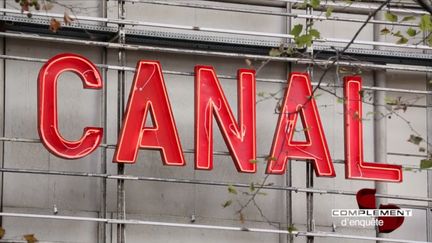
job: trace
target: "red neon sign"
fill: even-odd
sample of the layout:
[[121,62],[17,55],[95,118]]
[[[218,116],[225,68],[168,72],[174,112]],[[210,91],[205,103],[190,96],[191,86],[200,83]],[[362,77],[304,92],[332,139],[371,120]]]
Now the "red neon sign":
[[[253,70],[239,69],[238,74],[238,121],[234,116],[213,68],[208,66],[195,66],[195,165],[196,169],[211,170],[213,166],[213,116],[217,122],[238,172],[256,173],[256,164],[251,161],[256,159],[255,74]],[[142,60],[138,63],[113,161],[120,163],[135,163],[139,148],[160,150],[164,165],[185,165],[185,160],[159,62]],[[284,174],[288,159],[312,160],[317,176],[335,177],[335,173],[315,100],[312,96],[311,81],[306,73],[293,73],[286,91],[267,167],[267,174]],[[67,141],[59,134],[57,116],[57,79],[61,73],[69,71],[76,73],[82,80],[84,88],[97,89],[102,88],[102,79],[94,64],[79,55],[71,54],[60,54],[50,59],[41,69],[38,80],[38,130],[43,143],[51,153],[62,158],[75,159],[88,155],[99,146],[103,133],[102,128],[86,127],[82,138],[77,141]],[[344,90],[345,96],[345,142],[346,178],[351,179],[377,180],[392,182],[402,182],[402,166],[365,162],[363,161],[362,116],[362,106],[360,94],[361,84],[361,77],[346,77]],[[299,119],[302,123],[306,141],[297,141],[293,139],[296,124]],[[153,127],[146,127],[146,119],[152,119]]]
[[364,162],[363,155],[363,143],[362,120],[362,98],[360,94],[362,83],[361,77],[357,76],[349,76],[344,78],[344,86],[345,100],[344,108],[345,130],[345,142],[346,178],[351,179],[376,180],[394,182],[402,182],[402,168],[398,165],[382,164],[378,163]]
[[60,54],[52,58],[44,65],[40,71],[38,79],[38,131],[41,139],[46,148],[52,153],[57,156],[68,159],[76,159],[84,157],[94,151],[99,145],[101,141],[104,129],[95,127],[88,127],[84,128],[84,134],[79,141],[68,141],[61,136],[58,129],[57,102],[57,85],[58,77],[64,72],[69,71],[78,75],[82,81],[85,89],[101,89],[103,84],[101,76],[98,70],[92,62],[81,56],[73,54]]
[[[139,148],[156,149],[160,149],[164,165],[184,165],[185,162],[183,154],[168,97],[159,62],[155,61],[140,61],[137,65],[137,69],[131,89],[128,103],[121,133],[119,137],[118,144],[113,161],[120,163],[135,163]],[[150,113],[154,127],[145,127],[145,122]]]
[[[267,173],[274,174],[284,174],[286,170],[286,164],[288,159],[293,159],[312,160],[315,170],[316,176],[325,176],[334,177],[335,173],[319,115],[315,100],[312,96],[311,83],[308,75],[304,73],[292,73],[288,87],[285,93],[284,100],[274,138],[267,169]],[[300,116],[306,138],[306,141],[294,141],[293,138],[297,121]]]
[[[376,189],[363,188],[357,192],[356,197],[357,203],[360,209],[377,209],[376,200]],[[378,225],[378,232],[383,233],[389,233],[397,229],[402,225],[404,221],[404,217],[394,217],[388,216],[384,217],[379,215],[378,219],[384,223]],[[400,207],[394,204],[380,204],[378,209],[400,209]]]
[[195,165],[196,169],[211,170],[213,167],[213,125],[212,119],[214,115],[222,132],[223,137],[233,158],[236,167],[239,172],[254,173],[256,170],[256,164],[249,161],[256,159],[256,141],[255,92],[255,72],[250,70],[240,69],[238,72],[238,123],[236,121],[227,101],[213,67],[203,66],[195,66],[195,88],[196,92],[195,101],[195,110],[196,116],[195,123]]

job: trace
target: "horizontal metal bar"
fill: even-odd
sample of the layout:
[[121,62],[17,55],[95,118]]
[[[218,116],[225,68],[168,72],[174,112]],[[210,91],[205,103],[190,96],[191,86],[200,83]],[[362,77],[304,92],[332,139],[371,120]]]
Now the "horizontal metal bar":
[[396,92],[410,93],[419,94],[432,94],[432,91],[421,91],[417,92],[417,90],[402,89],[383,87],[364,86],[363,86],[362,85],[362,89],[367,90],[379,91]]
[[19,213],[12,213],[0,212],[0,216],[11,217],[21,217],[28,218],[47,219],[67,220],[79,221],[98,222],[106,222],[110,219],[102,218],[84,217],[70,216],[50,215],[27,214]]
[[170,227],[185,228],[207,230],[220,230],[231,231],[263,233],[294,235],[298,237],[313,236],[327,238],[334,238],[353,239],[373,241],[384,240],[387,242],[414,243],[427,243],[423,241],[418,241],[401,239],[387,238],[372,237],[353,235],[349,235],[326,232],[317,232],[295,231],[273,229],[241,227],[226,226],[197,224],[191,223],[187,224],[183,223],[177,223],[153,221],[149,221],[129,219],[118,220],[118,219],[103,218],[83,217],[70,216],[50,215],[32,214],[0,212],[0,216],[7,217],[33,218],[38,219],[63,220],[83,221],[90,222],[103,222],[107,224],[117,224],[140,225],[157,226]]
[[[26,240],[12,239],[0,239],[0,243],[28,243],[30,242]],[[64,241],[44,241],[38,240],[37,243],[64,243]]]
[[427,155],[417,154],[402,153],[394,152],[389,152],[386,154],[390,155],[399,156],[412,157],[427,158],[429,157]]
[[[334,233],[320,232],[317,233],[311,232],[307,234],[309,235],[303,235],[306,236],[325,237],[335,238],[348,239],[369,240],[367,241],[395,242],[414,243],[424,242],[425,243],[425,241],[417,241],[400,239],[384,238],[377,237],[357,236],[350,238],[345,235],[338,234]],[[298,236],[302,235],[301,231],[297,236]]]
[[[16,138],[10,137],[9,137],[0,137],[0,141],[7,142],[11,142],[32,143],[41,143],[41,139]],[[411,157],[428,157],[425,155],[408,154],[402,153],[391,153],[390,151],[389,155],[393,155]],[[213,151],[213,155],[216,155],[231,156],[230,152],[226,151]],[[111,144],[100,144],[99,147],[111,149],[115,149],[117,145]],[[413,170],[421,170],[419,167],[417,167],[410,165],[400,165],[404,168],[407,168]],[[338,164],[345,164],[345,161],[341,159],[335,159],[334,158],[333,163]],[[184,154],[185,153],[195,153],[195,149],[183,149]],[[261,159],[265,159],[269,156],[266,154],[259,154],[257,158]],[[146,150],[144,149],[139,149],[142,150]],[[427,170],[428,169],[424,169],[422,170]]]
[[[250,188],[250,184],[229,182],[214,181],[190,179],[168,178],[151,177],[145,176],[120,175],[79,172],[55,171],[51,171],[31,169],[4,168],[0,168],[0,172],[11,173],[37,174],[46,175],[72,176],[96,178],[104,178],[117,180],[142,181],[159,182],[185,184],[201,185],[214,186],[221,186],[225,187],[232,186],[240,188]],[[356,192],[340,190],[312,188],[292,187],[269,185],[260,186],[259,184],[254,187],[266,190],[289,191],[299,193],[312,193],[336,195],[355,196]],[[376,194],[376,197],[383,198],[413,201],[432,202],[432,198],[413,196],[394,195],[386,194]]]
[[[425,95],[432,94],[432,91],[428,91],[405,89],[391,88],[387,88],[368,86],[363,86],[363,90],[383,91],[404,93],[423,94]],[[7,55],[0,55],[0,59],[13,60],[19,61],[36,62],[44,63],[49,59],[38,58],[26,57]],[[125,67],[113,65],[99,64],[95,64],[97,67],[105,69],[114,70],[122,70],[131,72],[135,72],[135,68],[131,67]],[[196,74],[193,72],[183,72],[177,71],[163,70],[164,74],[174,75],[189,76],[193,76]],[[256,77],[257,82],[265,82],[285,84],[288,82],[286,80],[278,79],[270,79]],[[237,76],[225,75],[218,75],[217,74],[218,78],[231,79],[237,79]],[[343,87],[325,83],[321,83],[322,87],[342,88]],[[317,85],[316,82],[312,82],[313,87]]]
[[398,203],[397,206],[401,208],[406,208],[410,209],[423,210],[423,211],[427,210],[431,210],[431,207],[430,206],[409,204],[404,204]]
[[15,173],[28,174],[50,175],[61,176],[82,177],[89,177],[102,178],[106,178],[110,175],[106,174],[96,173],[78,172],[58,171],[39,170],[35,169],[24,169],[4,168],[0,168],[0,171],[3,172]]
[[[124,49],[134,51],[151,51],[171,53],[177,53],[194,55],[213,56],[219,57],[238,58],[257,60],[263,60],[287,62],[292,62],[298,64],[304,64],[327,65],[333,63],[328,60],[314,60],[306,58],[280,57],[248,54],[227,52],[209,51],[172,48],[150,46],[134,45],[114,43],[73,39],[52,37],[33,35],[0,32],[0,36],[30,40],[37,40],[42,41],[63,43],[67,44],[86,45],[118,49]],[[384,65],[346,61],[339,61],[335,64],[343,66],[351,66],[361,68],[409,71],[428,72],[432,72],[432,68],[428,67],[419,67],[396,65]],[[429,92],[425,91],[425,94]]]
[[[382,4],[385,0],[367,1],[356,1],[332,0],[332,2],[339,5],[334,6],[333,12],[338,12],[360,14],[366,14],[370,12],[366,10],[376,9],[377,4]],[[288,1],[283,1],[261,0],[200,0],[202,1],[211,2],[218,2],[227,3],[240,4],[244,6],[249,5],[268,7],[279,7],[286,8],[286,4],[290,2],[293,3],[291,7],[298,9],[305,9],[304,2],[296,0]],[[392,1],[388,3],[388,9],[395,9],[403,11],[412,11],[410,10],[420,11],[417,13],[423,13],[422,8],[414,1],[407,0],[405,1]],[[324,10],[328,1],[320,3],[319,7],[315,8],[317,10]],[[360,5],[360,8],[354,8],[358,5]],[[349,8],[352,4],[353,8]],[[353,9],[357,10],[359,11],[353,11]]]
[[[319,6],[326,7],[338,7],[350,9],[361,10],[372,11],[376,9],[379,5],[378,4],[366,3],[346,1],[341,1],[337,2],[331,1],[321,1]],[[392,7],[391,10],[392,12],[399,13],[414,14],[418,15],[429,14],[427,11],[416,9],[412,9]],[[304,3],[304,1],[298,0],[274,0],[272,1],[278,2],[293,3],[300,4],[300,5]],[[380,11],[388,11],[384,9]]]
[[[206,32],[230,34],[243,35],[266,37],[282,38],[287,39],[292,39],[295,37],[290,34],[284,34],[263,32],[249,31],[236,30],[215,28],[196,26],[181,25],[149,22],[129,20],[113,19],[103,18],[97,17],[77,16],[77,19],[93,21],[134,26],[141,26],[154,27],[179,30],[202,31]],[[392,47],[396,48],[407,49],[432,50],[432,47],[424,45],[400,44],[383,42],[371,41],[355,40],[351,43],[360,45]],[[315,40],[315,42],[320,42],[325,43],[329,42],[334,43],[341,43],[346,44],[351,42],[351,39],[329,38],[320,38]],[[38,13],[32,13],[36,16],[45,16],[63,18],[63,15],[50,13],[36,12]],[[13,13],[18,15],[22,15],[21,11],[9,9],[0,8],[0,12],[9,13]]]
[[0,141],[16,142],[29,143],[41,143],[41,140],[39,139],[34,139],[20,138],[4,137],[0,137]]
[[[352,22],[359,23],[364,23],[365,19],[360,19],[343,17],[331,16],[327,17],[322,15],[317,15],[299,14],[284,12],[280,12],[265,10],[261,10],[241,8],[236,8],[232,6],[227,7],[221,6],[215,6],[197,3],[191,2],[176,2],[170,1],[148,0],[126,0],[126,2],[135,3],[140,3],[160,5],[182,7],[194,8],[210,10],[215,10],[233,12],[268,15],[290,17],[294,18],[307,19],[311,19],[319,21],[327,20],[334,21]],[[373,19],[368,22],[374,24],[381,24],[399,26],[405,26],[418,27],[418,24],[405,22],[401,23],[382,20],[373,20]]]

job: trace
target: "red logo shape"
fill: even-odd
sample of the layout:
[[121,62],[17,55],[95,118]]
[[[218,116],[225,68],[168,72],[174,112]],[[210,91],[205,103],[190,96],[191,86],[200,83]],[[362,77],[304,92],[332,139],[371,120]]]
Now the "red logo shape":
[[[378,229],[380,233],[389,233],[400,227],[403,223],[404,221],[404,217],[378,217],[379,220],[383,220],[384,224],[382,226],[378,226]],[[380,209],[399,209],[401,208],[396,205],[392,204],[387,204],[385,205],[381,204],[380,207]]]
[[375,197],[376,189],[374,189],[364,188],[357,192],[356,197],[358,205],[360,209],[375,209],[376,207],[376,199]]
[[[358,191],[356,195],[357,202],[360,209],[376,209],[376,198],[375,196],[376,190],[374,189],[365,188]],[[378,220],[383,220],[383,225],[378,225],[378,233],[390,233],[398,228],[402,225],[404,221],[404,217],[378,217]],[[382,209],[399,209],[401,208],[394,204],[381,204],[379,208]]]

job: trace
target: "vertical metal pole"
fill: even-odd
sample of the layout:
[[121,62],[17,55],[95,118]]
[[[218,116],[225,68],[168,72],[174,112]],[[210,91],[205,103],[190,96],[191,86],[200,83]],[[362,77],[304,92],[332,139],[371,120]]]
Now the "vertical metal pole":
[[[292,214],[292,191],[290,190],[286,190],[286,211],[287,223],[288,227],[289,227],[293,225]],[[286,187],[292,187],[292,170],[291,161],[288,161],[286,175],[286,179],[285,183]],[[292,243],[294,239],[293,235],[292,234],[288,234],[287,237],[287,241],[288,243]]]
[[[6,60],[3,60],[2,63],[2,76],[3,82],[1,86],[0,87],[0,99],[2,103],[1,106],[0,115],[2,118],[2,123],[0,128],[2,137],[5,137],[5,133],[6,119],[5,115],[6,109]],[[4,172],[1,172],[1,183],[0,206],[0,212],[4,212]],[[5,142],[1,142],[0,152],[1,154],[1,168],[4,168],[5,160]],[[6,38],[2,38],[2,54],[6,55]],[[0,226],[3,226],[3,217],[0,217]],[[3,0],[3,5],[2,3],[3,8],[6,8],[6,0]]]
[[[292,226],[293,225],[292,208],[292,192],[291,190],[287,190],[285,191],[286,197],[286,220],[288,227]],[[285,177],[285,186],[288,187],[292,187],[292,165],[291,161],[288,161],[286,174]],[[286,18],[286,33],[289,34],[291,30],[292,26],[291,19],[288,15]],[[286,68],[287,79],[288,79],[292,69],[292,65],[291,62],[288,62]],[[295,240],[294,239],[293,235],[289,234],[287,236],[287,243],[291,243]],[[286,6],[286,11],[287,13],[291,13],[291,11],[292,3],[287,3]],[[288,45],[291,41],[290,39],[286,39],[285,41]]]
[[[374,161],[385,163],[387,160],[387,122],[385,114],[386,114],[385,100],[386,92],[384,91],[375,91],[374,94]],[[386,87],[386,70],[379,70],[374,72],[374,86],[379,87]],[[387,187],[386,183],[380,182],[375,182],[375,186],[377,194],[387,194]],[[373,35],[374,41],[383,41],[380,33],[382,26],[380,25],[374,25],[374,37]],[[384,20],[383,12],[381,11],[376,14],[375,19],[380,20]],[[386,203],[386,199],[382,198],[377,198],[376,202],[378,208],[380,204]],[[385,234],[380,234],[377,230],[376,236],[385,238]]]
[[[426,124],[427,132],[426,136],[427,146],[427,153],[429,158],[432,148],[431,143],[432,145],[432,96],[427,94],[426,99]],[[428,242],[432,242],[432,204],[430,201],[426,210],[426,237]],[[432,198],[432,171],[427,169],[427,196]],[[425,76],[426,86],[426,91],[432,91],[432,82],[431,84],[432,74],[427,72]],[[424,45],[427,45],[426,40],[429,33],[425,31],[422,36]],[[424,50],[423,53],[430,54],[430,51]]]
[[[374,152],[375,161],[380,162],[386,162],[387,158],[387,123],[385,115],[386,111],[385,106],[385,99],[386,91],[375,91],[374,97],[375,101],[374,112],[375,116],[374,123],[374,143],[375,147]],[[375,87],[386,87],[386,71],[376,71],[374,77],[375,75]],[[380,182],[376,182],[375,185],[378,194],[387,194],[387,187],[385,183]],[[377,197],[377,202],[383,203],[385,199],[378,199]]]
[[[307,203],[306,205],[307,209],[307,232],[311,232],[314,231],[314,227],[313,210],[314,210],[313,203],[313,193],[306,193],[306,197]],[[313,187],[313,175],[314,177],[313,170],[312,161],[307,161],[306,166],[306,187],[309,188]],[[313,19],[306,19],[306,31],[310,31],[309,30],[313,23]],[[306,14],[312,15],[313,11],[312,7],[308,5],[306,9]],[[309,75],[310,73],[311,79],[313,76],[313,66],[309,64],[308,70]],[[313,243],[314,241],[314,237],[312,236],[308,236],[307,239],[307,243]],[[310,54],[312,57],[313,53],[313,49],[311,49]]]
[[[313,193],[308,192],[309,193],[306,193],[307,206],[306,204],[307,210],[307,232],[313,232],[314,230],[313,208]],[[312,161],[308,161],[306,164],[306,187],[309,188],[313,187],[313,168]],[[309,243],[313,243],[314,241],[314,237],[312,236],[307,236],[307,242]]]
[[[429,144],[432,144],[432,95],[427,95],[427,111],[426,109],[427,114],[426,118],[427,126],[427,150],[429,154],[431,150],[432,152],[432,146]],[[427,238],[427,242],[432,241],[432,213],[431,209],[432,207],[432,203],[430,202],[429,201],[428,206],[426,213]],[[431,170],[427,170],[427,195],[428,197],[432,197],[432,172]],[[426,86],[428,91],[432,91],[432,85],[430,82],[431,78],[432,80],[432,75],[428,73],[427,75],[426,73]]]
[[[118,112],[117,116],[118,134],[120,133],[123,117],[124,108],[125,84],[125,70],[118,70]],[[125,197],[125,181],[121,179],[117,179],[117,217],[119,219],[125,219],[126,214]],[[117,243],[125,243],[125,224],[117,224]],[[125,2],[122,0],[118,0],[118,18],[122,20],[125,19]],[[121,45],[125,43],[125,34],[124,25],[118,24],[118,41]],[[119,49],[118,56],[118,62],[121,67],[126,65],[125,49]],[[118,174],[123,176],[124,172],[124,164],[118,162]]]
[[[107,81],[107,69],[101,69],[102,71],[103,85],[102,93],[100,98],[101,110],[101,115],[100,113],[101,120],[101,124],[103,128],[105,133],[103,137],[102,143],[107,144]],[[107,218],[107,202],[106,198],[107,192],[107,178],[100,178],[100,199],[99,218]],[[100,173],[107,174],[107,150],[106,146],[101,148],[100,169]],[[98,243],[106,243],[106,223],[102,222],[98,226]],[[101,8],[102,6],[101,15],[103,18],[107,18],[107,0],[101,0]],[[107,48],[102,48],[101,60],[102,64],[107,64]]]

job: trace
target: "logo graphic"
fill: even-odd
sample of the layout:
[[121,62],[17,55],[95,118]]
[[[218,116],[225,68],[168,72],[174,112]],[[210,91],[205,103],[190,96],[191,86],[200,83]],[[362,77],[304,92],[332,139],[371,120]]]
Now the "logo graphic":
[[[382,222],[382,224],[378,224],[378,233],[389,233],[397,229],[403,224],[405,216],[412,216],[412,210],[401,209],[397,205],[393,204],[379,204],[379,210],[376,210],[376,190],[374,189],[365,188],[358,191],[356,197],[357,202],[360,209],[370,209],[366,211],[372,210],[374,212],[378,212],[372,215],[380,215],[377,220]],[[385,212],[396,212],[391,216],[387,216]],[[398,211],[401,214],[397,214]]]

